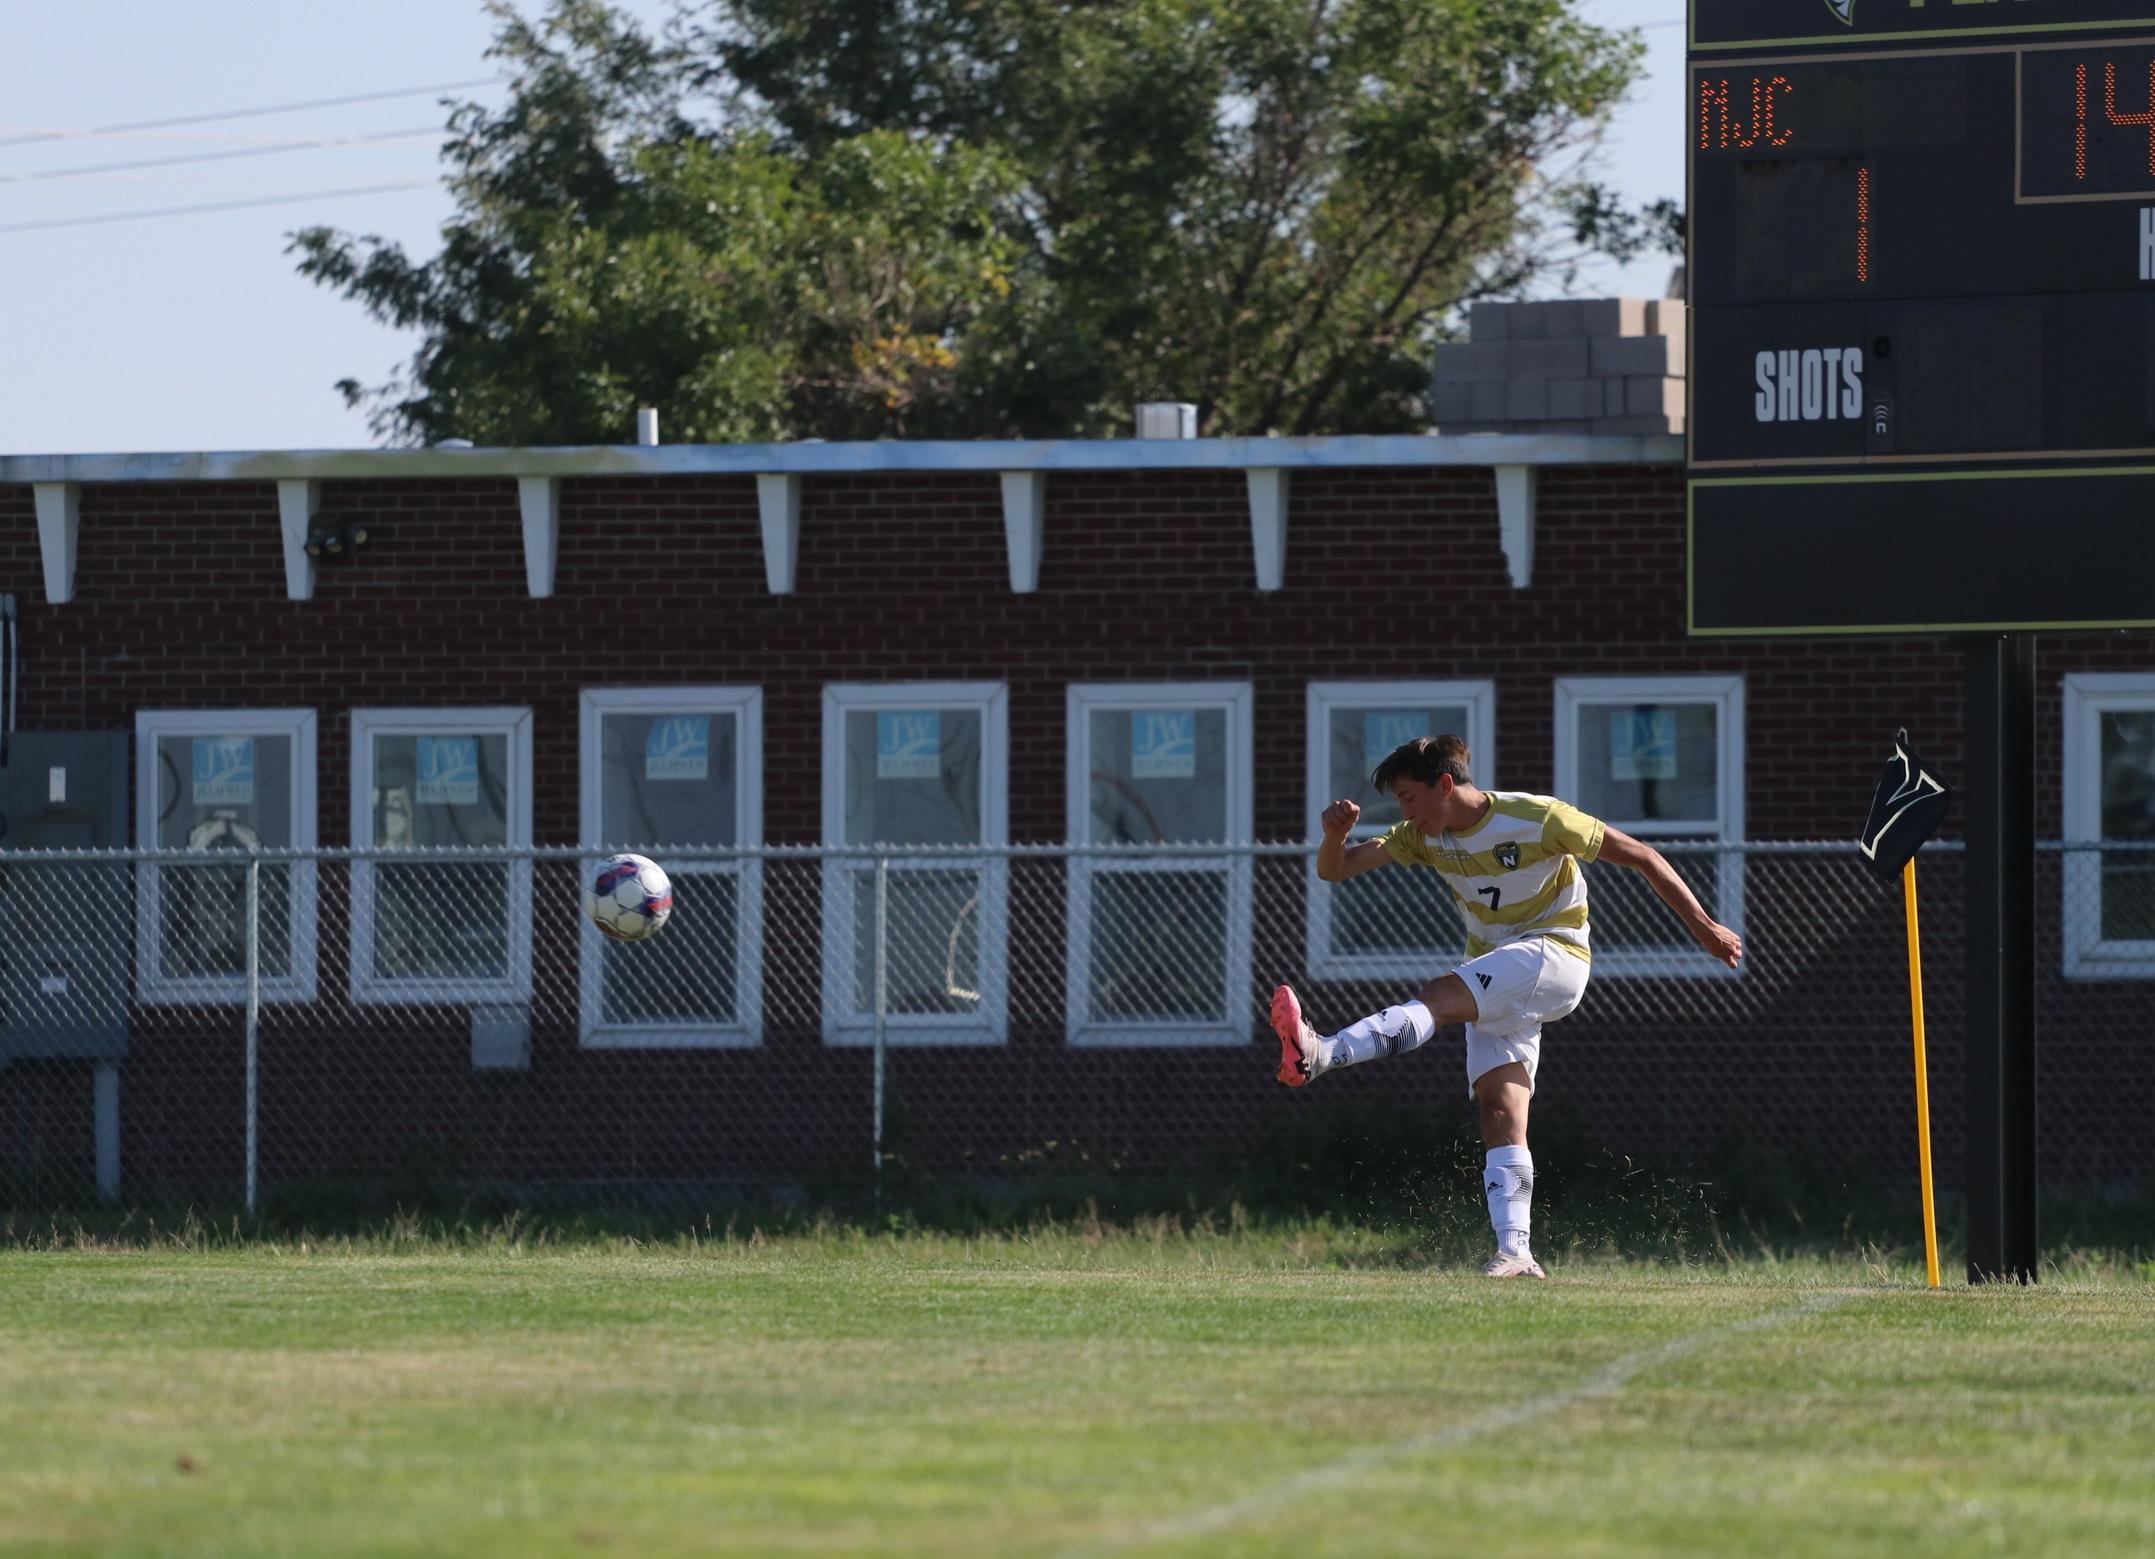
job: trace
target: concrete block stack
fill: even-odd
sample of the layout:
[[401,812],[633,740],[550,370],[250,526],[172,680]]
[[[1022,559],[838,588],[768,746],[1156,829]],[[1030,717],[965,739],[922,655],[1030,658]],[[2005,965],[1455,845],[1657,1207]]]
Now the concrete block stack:
[[1497,432],[1683,433],[1686,307],[1681,300],[1607,299],[1473,304],[1468,341],[1437,346],[1432,391],[1432,419],[1438,433]]

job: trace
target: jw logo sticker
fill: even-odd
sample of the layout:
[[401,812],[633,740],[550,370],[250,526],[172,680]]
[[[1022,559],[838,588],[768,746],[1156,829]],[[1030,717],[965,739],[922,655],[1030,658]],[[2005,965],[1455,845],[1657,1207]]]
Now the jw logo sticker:
[[195,805],[251,805],[254,800],[255,763],[253,738],[196,738],[192,745],[192,798]]
[[1855,0],[1823,0],[1829,11],[1845,25],[1852,27]]
[[435,738],[422,736],[417,739],[416,766],[417,770],[416,801],[422,805],[475,805],[478,801],[478,741],[476,737]]
[[1131,724],[1131,773],[1133,778],[1194,779],[1196,771],[1196,716],[1194,711],[1133,712]]
[[1507,842],[1496,847],[1493,853],[1499,864],[1506,870],[1516,870],[1519,863],[1519,850],[1516,843]]
[[940,710],[878,712],[876,718],[877,747],[876,770],[880,779],[934,779],[941,775],[940,732]]
[[647,779],[701,781],[708,777],[710,716],[694,715],[652,720],[647,737],[645,763]]

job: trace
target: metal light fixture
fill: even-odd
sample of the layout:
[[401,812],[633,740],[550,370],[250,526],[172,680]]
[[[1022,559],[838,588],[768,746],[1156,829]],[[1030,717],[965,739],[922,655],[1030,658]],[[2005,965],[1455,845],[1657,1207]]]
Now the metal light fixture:
[[321,520],[311,527],[304,545],[304,551],[309,558],[319,561],[332,561],[354,555],[368,543],[372,526],[370,521],[355,517],[340,524]]

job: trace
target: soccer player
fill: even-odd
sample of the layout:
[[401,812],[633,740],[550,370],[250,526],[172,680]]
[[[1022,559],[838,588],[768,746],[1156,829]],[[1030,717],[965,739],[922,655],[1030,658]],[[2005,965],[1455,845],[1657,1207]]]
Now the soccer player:
[[1317,872],[1326,882],[1341,882],[1391,862],[1439,870],[1464,910],[1470,930],[1464,963],[1428,981],[1417,997],[1322,1038],[1307,1023],[1293,989],[1282,984],[1273,995],[1270,1019],[1281,1041],[1280,1082],[1299,1088],[1332,1070],[1413,1050],[1446,1025],[1465,1024],[1468,1091],[1477,1102],[1486,1155],[1485,1190],[1499,1251],[1483,1269],[1486,1276],[1545,1278],[1529,1244],[1533,1172],[1526,1131],[1543,1027],[1570,1014],[1580,1004],[1589,975],[1588,895],[1580,863],[1599,861],[1638,870],[1708,954],[1734,969],[1743,954],[1741,937],[1713,920],[1660,852],[1562,801],[1530,793],[1482,791],[1469,778],[1469,749],[1458,736],[1418,737],[1389,753],[1372,773],[1372,788],[1396,797],[1403,820],[1380,838],[1346,844],[1361,811],[1353,800],[1335,800],[1322,813]]

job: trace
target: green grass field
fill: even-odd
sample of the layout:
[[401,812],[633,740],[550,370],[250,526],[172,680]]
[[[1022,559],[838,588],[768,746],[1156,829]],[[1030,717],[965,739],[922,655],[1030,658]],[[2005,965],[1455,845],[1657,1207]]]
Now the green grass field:
[[1857,1261],[1671,1267],[1573,1259],[1542,1286],[1423,1266],[1401,1245],[1322,1223],[1198,1233],[1160,1225],[969,1238],[831,1232],[642,1244],[518,1239],[135,1243],[0,1251],[0,1548],[12,1552],[1190,1554],[2144,1554],[2155,1552],[2155,1283],[2127,1265],[2053,1278],[2034,1290],[1923,1290],[1916,1272]]

